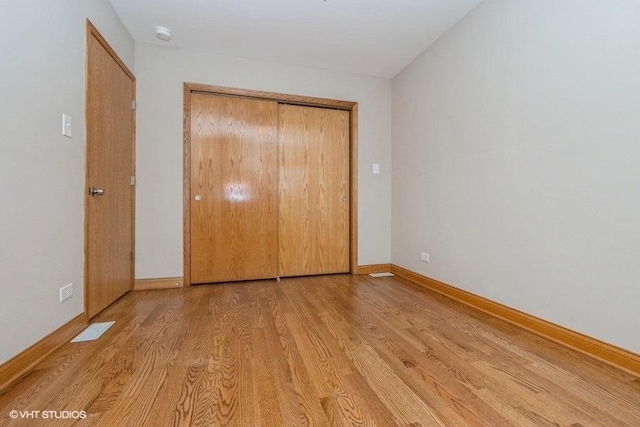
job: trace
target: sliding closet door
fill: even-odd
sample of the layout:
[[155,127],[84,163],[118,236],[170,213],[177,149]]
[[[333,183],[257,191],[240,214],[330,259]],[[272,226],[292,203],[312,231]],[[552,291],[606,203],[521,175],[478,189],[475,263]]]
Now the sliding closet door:
[[279,275],[284,276],[293,276],[349,272],[349,111],[280,104],[279,109],[279,249]]
[[278,186],[277,145],[278,106],[277,102],[193,93],[191,99],[191,198],[190,202],[191,244],[191,283],[205,283],[277,277]]

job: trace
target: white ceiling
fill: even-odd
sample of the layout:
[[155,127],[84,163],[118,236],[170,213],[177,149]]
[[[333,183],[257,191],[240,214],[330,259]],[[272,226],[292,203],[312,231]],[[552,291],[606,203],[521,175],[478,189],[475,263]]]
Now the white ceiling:
[[[136,42],[184,48],[287,64],[344,71],[389,78],[393,77],[477,5],[480,0],[109,0]],[[174,38],[167,43],[155,38],[154,29],[159,25],[170,27]]]

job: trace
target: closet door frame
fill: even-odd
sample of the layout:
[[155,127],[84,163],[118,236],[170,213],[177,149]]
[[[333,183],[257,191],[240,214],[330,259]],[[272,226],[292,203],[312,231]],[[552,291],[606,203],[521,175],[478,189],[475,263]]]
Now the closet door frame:
[[357,227],[357,156],[358,120],[358,103],[356,102],[278,93],[192,83],[184,83],[184,90],[183,107],[184,111],[183,124],[183,254],[184,286],[191,286],[191,214],[190,210],[191,196],[191,97],[192,93],[206,93],[215,95],[236,96],[247,98],[267,100],[298,105],[331,108],[349,111],[349,231],[349,272],[356,275],[358,266],[357,253],[358,232]]

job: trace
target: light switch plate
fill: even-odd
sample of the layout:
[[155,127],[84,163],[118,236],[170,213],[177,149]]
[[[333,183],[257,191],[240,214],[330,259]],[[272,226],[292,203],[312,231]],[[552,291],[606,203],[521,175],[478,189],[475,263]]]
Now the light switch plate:
[[72,137],[72,117],[66,114],[63,114],[62,119],[62,134],[70,138]]
[[380,165],[378,163],[374,163],[372,168],[373,174],[379,174],[380,172]]

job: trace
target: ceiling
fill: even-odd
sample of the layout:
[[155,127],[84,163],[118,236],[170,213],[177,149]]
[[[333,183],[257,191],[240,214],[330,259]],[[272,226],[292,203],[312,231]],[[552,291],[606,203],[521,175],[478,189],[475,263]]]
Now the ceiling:
[[[109,0],[113,7],[136,42],[183,48],[294,65],[343,71],[388,78],[393,77],[477,5],[482,0]],[[158,24],[172,29],[173,39],[167,43],[155,38],[154,29]]]

